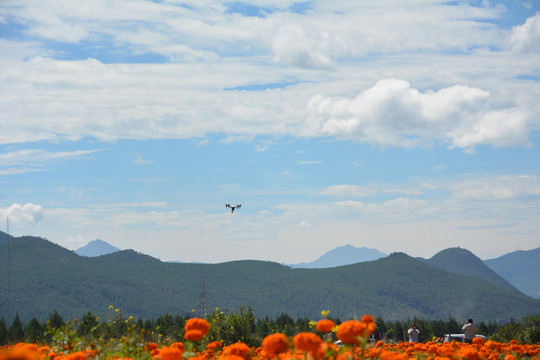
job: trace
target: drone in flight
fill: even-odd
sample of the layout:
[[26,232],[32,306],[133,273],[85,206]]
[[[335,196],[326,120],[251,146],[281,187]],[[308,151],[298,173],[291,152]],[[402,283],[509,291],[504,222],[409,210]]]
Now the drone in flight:
[[226,204],[225,205],[226,208],[230,208],[231,209],[231,213],[235,213],[234,212],[235,209],[239,209],[241,208],[241,204],[234,205]]

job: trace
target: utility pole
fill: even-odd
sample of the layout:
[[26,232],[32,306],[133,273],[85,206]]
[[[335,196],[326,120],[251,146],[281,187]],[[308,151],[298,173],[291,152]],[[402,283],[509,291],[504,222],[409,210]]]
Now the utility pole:
[[10,288],[10,254],[9,223],[9,216],[7,216],[6,221],[7,232],[6,233],[6,252],[7,262],[6,260],[7,266],[7,313],[11,315]]

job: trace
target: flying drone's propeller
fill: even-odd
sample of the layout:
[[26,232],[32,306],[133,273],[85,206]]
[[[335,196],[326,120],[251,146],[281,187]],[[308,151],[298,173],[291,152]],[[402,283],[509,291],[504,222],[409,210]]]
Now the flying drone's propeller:
[[234,206],[232,206],[229,204],[225,204],[226,209],[227,208],[230,208],[231,209],[231,213],[233,213],[235,209],[237,209],[241,208],[241,204],[238,204]]

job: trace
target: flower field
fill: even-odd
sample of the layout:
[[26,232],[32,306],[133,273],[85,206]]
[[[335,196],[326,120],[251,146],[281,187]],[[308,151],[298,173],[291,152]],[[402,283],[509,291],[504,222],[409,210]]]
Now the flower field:
[[[54,339],[50,344],[38,344],[20,343],[5,346],[0,349],[0,360],[66,360],[107,359],[214,360],[285,360],[289,359],[308,360],[345,360],[368,359],[395,360],[417,359],[436,360],[483,360],[498,360],[540,359],[540,344],[519,344],[514,340],[504,343],[476,338],[472,344],[458,343],[386,343],[382,341],[368,342],[368,336],[375,331],[376,326],[373,316],[365,315],[359,320],[349,320],[336,325],[332,320],[322,319],[317,322],[313,332],[302,332],[289,337],[282,333],[276,333],[266,336],[259,346],[249,346],[243,342],[239,342],[224,346],[218,340],[209,342],[202,348],[201,344],[210,330],[211,325],[206,319],[192,318],[185,322],[184,342],[161,338],[159,342],[144,342],[144,331],[138,332],[135,326],[131,327],[124,337],[109,339],[100,339],[94,342],[89,342],[70,331],[69,326],[56,332]],[[334,334],[341,342],[339,347],[334,342],[322,340],[324,334]]]

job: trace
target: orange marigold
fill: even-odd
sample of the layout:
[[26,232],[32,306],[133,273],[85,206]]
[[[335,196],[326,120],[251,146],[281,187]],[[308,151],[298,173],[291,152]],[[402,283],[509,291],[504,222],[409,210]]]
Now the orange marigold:
[[353,320],[349,320],[342,323],[338,326],[337,333],[337,338],[345,344],[358,344],[361,342],[361,338],[365,338],[367,334],[367,326],[365,322]]
[[302,332],[293,337],[293,342],[294,346],[299,350],[303,351],[315,356],[319,348],[323,343],[322,339],[317,335],[313,333],[309,332]]
[[175,346],[164,346],[159,350],[159,354],[158,354],[154,357],[155,359],[166,360],[183,360],[183,352],[182,350]]
[[35,344],[31,344],[17,343],[11,347],[4,353],[0,353],[0,359],[13,360],[36,360],[40,359],[41,354],[37,345]]
[[265,337],[261,345],[265,353],[266,357],[270,358],[274,358],[278,356],[278,354],[286,352],[288,349],[287,339],[285,335],[281,333],[277,333],[275,334],[271,334]]
[[221,342],[216,340],[212,342],[207,345],[207,350],[211,351],[215,351],[223,346]]
[[66,360],[87,360],[88,358],[85,352],[81,351],[78,351],[64,356],[63,359]]
[[321,333],[327,333],[332,331],[335,325],[335,324],[332,320],[326,319],[322,319],[318,321],[316,326],[316,330]]
[[175,347],[179,349],[182,353],[185,352],[185,345],[181,342],[174,342],[169,346],[174,347]]
[[197,330],[201,331],[204,335],[206,335],[210,329],[210,325],[207,320],[198,318],[192,318],[188,320],[187,321],[184,328],[186,332],[192,330]]
[[241,343],[236,343],[228,346],[224,348],[223,353],[224,356],[234,355],[239,356],[246,360],[250,359],[251,355],[251,348],[247,345],[244,343],[239,342]]
[[184,337],[186,340],[191,341],[199,341],[203,339],[205,335],[203,332],[197,329],[192,329],[194,330],[189,330],[185,332]]
[[240,356],[231,354],[232,355],[228,355],[222,354],[224,355],[219,356],[218,360],[244,360],[244,358]]
[[480,345],[480,346],[484,344],[485,342],[486,341],[482,338],[478,337],[474,337],[472,341],[474,343],[472,344]]
[[375,318],[372,315],[366,314],[362,316],[361,321],[367,323],[373,323],[375,322]]
[[471,360],[481,360],[481,355],[476,349],[467,347],[466,348],[462,348],[460,352],[460,356],[462,359]]

